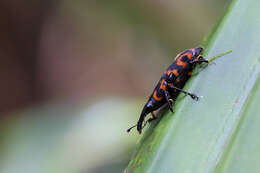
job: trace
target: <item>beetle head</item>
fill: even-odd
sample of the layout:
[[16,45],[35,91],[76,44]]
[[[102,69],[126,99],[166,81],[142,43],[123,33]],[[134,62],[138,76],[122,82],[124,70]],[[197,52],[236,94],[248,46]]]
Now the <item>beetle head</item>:
[[203,48],[199,46],[200,47],[197,47],[193,49],[192,50],[193,57],[190,62],[192,64],[200,63],[199,64],[203,62],[209,63],[208,62],[208,60],[204,59],[201,55],[201,54],[203,50]]
[[203,50],[203,48],[199,46],[197,47],[193,49],[192,48],[193,56],[194,58],[198,57],[202,52]]

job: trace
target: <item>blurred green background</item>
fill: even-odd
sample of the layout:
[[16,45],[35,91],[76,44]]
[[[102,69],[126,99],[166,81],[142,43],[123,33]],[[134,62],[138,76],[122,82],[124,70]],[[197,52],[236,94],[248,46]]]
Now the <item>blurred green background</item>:
[[127,135],[126,129],[136,123],[143,105],[160,76],[178,53],[185,49],[194,47],[200,44],[205,36],[214,25],[222,14],[229,1],[223,0],[181,0],[143,0],[121,1],[113,0],[109,1],[101,0],[92,1],[44,0],[14,1],[2,0],[0,4],[1,25],[0,30],[0,54],[1,58],[0,69],[1,82],[0,89],[0,111],[1,115],[0,138],[0,172],[7,173],[76,172],[85,173],[122,172],[126,166],[134,150],[136,143],[140,137],[135,131]]

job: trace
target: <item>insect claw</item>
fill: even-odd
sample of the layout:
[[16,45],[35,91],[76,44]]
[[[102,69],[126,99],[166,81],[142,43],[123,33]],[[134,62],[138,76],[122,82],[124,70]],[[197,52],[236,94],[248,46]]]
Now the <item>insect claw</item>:
[[199,100],[199,97],[198,96],[194,94],[190,94],[191,98],[197,101]]

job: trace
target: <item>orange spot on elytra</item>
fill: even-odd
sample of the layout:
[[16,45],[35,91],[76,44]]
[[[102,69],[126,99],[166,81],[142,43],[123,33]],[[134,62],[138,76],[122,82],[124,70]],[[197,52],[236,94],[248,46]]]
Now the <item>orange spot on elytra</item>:
[[166,90],[166,86],[164,84],[164,80],[165,82],[164,78],[161,82],[160,87],[160,89],[165,90]]
[[170,75],[172,72],[176,77],[179,76],[179,74],[177,70],[175,69],[171,70],[169,70],[167,71],[167,75]]
[[163,100],[162,99],[162,97],[158,97],[157,95],[157,91],[155,90],[153,94],[153,98],[157,101]]
[[192,53],[190,52],[186,53],[183,55],[188,57],[188,59],[190,59],[192,58]]
[[185,53],[179,56],[178,58],[181,59],[185,56],[187,56],[189,60],[190,59],[192,58],[192,53],[190,52],[186,52],[188,53]]
[[181,66],[185,68],[187,66],[187,62],[184,62],[182,61],[183,57],[187,57],[189,59],[193,58],[192,57],[192,53],[190,52],[186,52],[188,53],[185,53],[181,55],[176,59],[178,67],[179,66]]
[[177,61],[177,65],[180,66],[182,66],[184,69],[187,65],[187,63],[182,61],[183,60],[179,59]]
[[171,71],[173,72],[173,73],[176,77],[180,75],[179,74],[177,70],[175,69]]
[[178,78],[177,77],[176,82],[179,82],[180,80],[180,78]]
[[188,75],[191,76],[192,74],[192,72],[188,72]]

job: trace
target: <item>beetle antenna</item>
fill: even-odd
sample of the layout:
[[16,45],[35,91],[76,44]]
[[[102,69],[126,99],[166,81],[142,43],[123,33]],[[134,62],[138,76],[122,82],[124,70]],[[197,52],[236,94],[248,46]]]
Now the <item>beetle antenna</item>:
[[132,129],[137,126],[137,124],[127,129],[127,133],[129,133],[131,130]]

